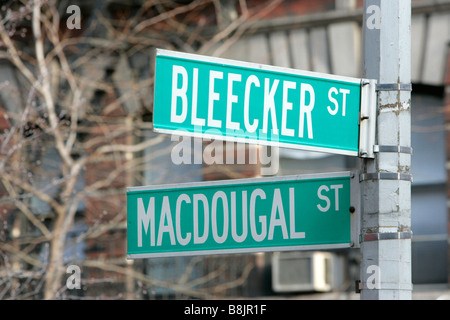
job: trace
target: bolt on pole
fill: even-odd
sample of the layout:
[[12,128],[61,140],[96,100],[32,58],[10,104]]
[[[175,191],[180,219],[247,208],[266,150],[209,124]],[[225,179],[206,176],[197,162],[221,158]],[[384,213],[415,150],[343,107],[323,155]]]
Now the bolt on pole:
[[411,158],[411,0],[365,0],[363,10],[363,78],[377,79],[377,121],[375,155],[374,159],[361,159],[361,195],[362,207],[361,230],[361,259],[360,272],[361,280],[360,287],[361,299],[387,300],[398,299],[411,299],[412,293],[411,270]]

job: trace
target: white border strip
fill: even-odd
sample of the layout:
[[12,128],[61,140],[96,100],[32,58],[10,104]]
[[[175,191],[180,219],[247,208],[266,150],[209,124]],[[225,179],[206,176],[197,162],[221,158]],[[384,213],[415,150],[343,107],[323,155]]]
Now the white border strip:
[[205,250],[189,251],[164,252],[152,253],[127,254],[127,259],[148,258],[175,257],[186,256],[207,255],[228,254],[251,253],[263,252],[286,251],[296,251],[317,250],[334,249],[347,248],[351,247],[351,243],[339,243],[335,244],[317,245],[293,246],[264,247],[259,247],[238,249],[234,248],[234,249]]
[[360,118],[359,147],[359,156],[363,158],[374,158],[374,150],[376,130],[376,121],[377,99],[377,94],[375,90],[377,82],[376,80],[362,80],[361,85]]
[[296,75],[314,78],[318,80],[328,80],[344,82],[361,86],[361,78],[356,78],[322,73],[295,69],[248,62],[229,59],[220,58],[188,53],[174,51],[161,49],[156,49],[156,55],[159,56],[173,57],[174,58],[192,60],[209,63],[238,67],[249,69],[253,69],[292,75]]
[[341,172],[333,172],[319,173],[295,175],[279,176],[274,177],[258,178],[234,179],[193,182],[171,184],[153,185],[134,187],[127,187],[127,192],[151,191],[155,190],[159,190],[182,189],[196,187],[223,186],[227,186],[247,184],[257,183],[284,182],[304,180],[310,180],[332,178],[337,178],[359,176],[355,173],[350,171],[343,171]]
[[355,151],[340,149],[320,147],[311,146],[300,144],[296,144],[280,142],[276,141],[260,140],[247,138],[228,136],[201,133],[197,132],[192,132],[185,130],[180,131],[179,129],[165,129],[154,127],[153,130],[154,132],[174,135],[181,136],[188,136],[196,138],[212,139],[216,139],[226,141],[271,146],[281,147],[295,149],[300,150],[320,152],[329,153],[352,156],[359,156],[359,151]]
[[351,234],[350,236],[351,240],[351,248],[360,248],[361,216],[361,185],[359,179],[360,174],[356,171],[350,172],[350,206],[355,209],[354,213],[350,212],[350,216]]

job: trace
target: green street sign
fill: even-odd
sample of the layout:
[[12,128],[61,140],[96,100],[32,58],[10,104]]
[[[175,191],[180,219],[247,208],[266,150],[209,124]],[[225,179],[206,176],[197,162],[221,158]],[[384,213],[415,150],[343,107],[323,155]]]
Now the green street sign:
[[375,106],[375,81],[298,70],[157,49],[156,61],[153,124],[156,132],[261,144],[356,156],[373,157]]
[[351,247],[359,245],[357,239],[359,228],[359,192],[358,183],[352,172],[340,172],[265,178],[260,178],[137,187],[127,188],[127,258],[139,258],[194,255],[295,250],[308,250]]

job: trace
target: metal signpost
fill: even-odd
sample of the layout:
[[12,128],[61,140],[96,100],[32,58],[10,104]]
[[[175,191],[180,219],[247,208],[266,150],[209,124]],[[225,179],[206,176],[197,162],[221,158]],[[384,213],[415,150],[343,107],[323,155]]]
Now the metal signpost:
[[163,50],[157,50],[156,63],[154,109],[153,125],[156,132],[193,136],[269,145],[355,156],[373,157],[370,140],[373,146],[375,123],[375,114],[369,114],[376,109],[369,106],[375,101],[373,95],[375,81],[284,68]]
[[128,258],[136,258],[232,253],[296,250],[334,249],[359,246],[359,178],[352,172],[318,174],[203,182],[128,188],[127,193],[127,226]]
[[364,5],[363,29],[364,35],[364,63],[363,68],[364,76],[379,80],[378,90],[376,153],[374,159],[363,159],[361,169],[362,216],[361,243],[362,260],[360,269],[361,275],[361,299],[411,299],[412,286],[411,279],[411,168],[411,0],[365,0]]

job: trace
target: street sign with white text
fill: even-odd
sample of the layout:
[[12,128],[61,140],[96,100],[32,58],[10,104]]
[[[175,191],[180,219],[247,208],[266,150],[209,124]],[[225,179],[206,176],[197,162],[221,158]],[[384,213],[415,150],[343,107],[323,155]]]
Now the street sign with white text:
[[358,180],[352,172],[329,173],[263,178],[243,179],[127,188],[127,232],[128,258],[137,258],[272,251],[325,249],[358,246],[359,218],[359,195]]
[[232,141],[253,143],[355,156],[372,157],[374,122],[374,81],[305,71],[177,52],[157,49],[156,61],[153,124],[156,132],[212,138]]

